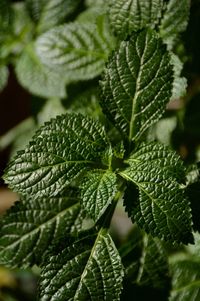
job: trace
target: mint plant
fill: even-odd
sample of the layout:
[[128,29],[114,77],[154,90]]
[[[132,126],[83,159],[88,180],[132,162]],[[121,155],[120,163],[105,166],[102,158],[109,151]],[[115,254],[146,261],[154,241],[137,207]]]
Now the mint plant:
[[[155,300],[198,300],[199,296],[199,228],[196,213],[197,204],[193,201],[193,187],[199,183],[199,172],[196,164],[187,167],[175,150],[155,139],[150,139],[150,133],[163,116],[169,101],[185,94],[186,79],[181,76],[182,63],[175,48],[180,44],[180,35],[186,28],[189,16],[189,1],[127,1],[123,0],[109,1],[87,1],[79,12],[80,1],[38,1],[26,0],[22,9],[30,20],[30,30],[27,34],[28,44],[20,51],[20,56],[15,58],[16,73],[20,83],[32,93],[41,97],[66,98],[66,86],[70,103],[68,111],[49,120],[39,127],[26,147],[15,154],[5,170],[4,181],[11,189],[19,194],[20,200],[2,217],[0,234],[0,264],[13,268],[39,267],[40,273],[37,295],[38,300],[129,300],[129,290],[141,301],[143,289],[154,293]],[[121,200],[134,226],[126,242],[118,246],[112,234],[112,219]],[[76,90],[70,100],[70,89],[83,86],[84,80],[89,85],[79,94]],[[66,23],[68,16],[76,19]],[[5,76],[4,65],[1,72]]]

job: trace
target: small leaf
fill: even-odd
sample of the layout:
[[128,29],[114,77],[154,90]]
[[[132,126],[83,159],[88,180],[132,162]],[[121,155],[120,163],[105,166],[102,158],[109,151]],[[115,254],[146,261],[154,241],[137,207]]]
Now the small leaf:
[[170,57],[164,46],[156,33],[150,30],[144,30],[140,32],[133,34],[129,40],[121,42],[119,49],[109,61],[105,70],[103,79],[101,82],[101,86],[103,94],[101,100],[101,104],[104,111],[108,117],[130,141],[139,139],[143,132],[154,123],[160,119],[164,112],[167,103],[171,96],[173,77],[172,79],[173,71],[170,62]]
[[56,196],[76,179],[89,165],[96,166],[96,164],[101,163],[101,157],[108,143],[104,129],[99,123],[95,122],[91,119],[78,114],[67,114],[59,116],[47,123],[39,129],[33,139],[25,149],[24,151],[19,151],[15,158],[8,167],[5,176],[5,182],[9,184],[12,189],[23,194]]
[[187,81],[185,77],[181,77],[181,73],[182,71],[183,65],[179,58],[179,57],[172,53],[171,54],[171,64],[173,65],[174,75],[174,79],[173,86],[172,95],[171,99],[176,99],[181,97],[185,95],[186,94],[187,82]]
[[109,234],[104,234],[100,232],[97,237],[95,236],[88,236],[74,243],[62,251],[57,255],[51,256],[41,272],[40,291],[40,301],[55,300],[91,300],[95,301],[110,300],[116,301],[120,300],[120,293],[122,288],[123,268],[121,263],[121,259],[115,246]]
[[172,284],[171,294],[169,298],[169,301],[198,301],[200,298],[200,262],[198,262],[194,260],[189,260],[185,259],[187,260],[181,260],[171,264]]
[[64,233],[70,233],[73,226],[80,212],[80,207],[77,196],[68,191],[65,197],[44,198],[40,197],[34,198],[33,199],[25,198],[19,202],[16,203],[7,213],[1,223],[0,238],[0,263],[11,267],[24,266],[28,266],[40,262],[43,254],[52,242]]
[[147,145],[147,152],[145,160],[144,157],[144,153],[145,147],[143,143],[143,147],[133,154],[128,161],[131,166],[119,173],[120,175],[137,186],[139,190],[139,199],[133,201],[135,205],[126,208],[132,210],[129,213],[140,227],[153,236],[157,236],[162,239],[174,242],[182,242],[186,244],[193,241],[193,237],[191,233],[191,226],[192,222],[190,210],[189,202],[177,181],[177,176],[183,169],[177,156],[171,150],[167,155],[167,148],[159,144],[152,145],[152,153],[150,150],[150,145]]
[[16,74],[19,81],[22,86],[28,90],[32,94],[47,98],[50,97],[58,97],[62,98],[66,96],[65,86],[65,82],[56,72],[52,72],[47,66],[43,65],[35,52],[35,48],[30,45],[24,49],[22,54],[17,62],[16,69]]
[[5,66],[0,66],[0,91],[2,91],[5,87],[7,84],[9,72],[7,67]]
[[12,15],[11,9],[11,5],[10,0],[1,0],[0,3],[0,33],[3,34],[4,34],[4,31],[9,31],[12,19],[11,17]]
[[81,186],[81,197],[82,201],[81,202],[83,207],[95,222],[100,218],[107,208],[112,201],[115,194],[117,190],[117,179],[116,175],[112,172],[108,170],[95,170],[89,172],[84,179]]
[[163,0],[139,0],[141,1],[135,0],[110,0],[110,11],[109,9],[110,17],[110,21],[115,33],[124,39],[125,38],[133,32],[131,31],[137,31],[147,26],[153,28],[158,25],[162,15],[163,5]]
[[63,74],[68,81],[80,80],[84,80],[93,78],[100,74],[104,68],[104,64],[113,46],[112,38],[108,33],[104,18],[99,24],[95,25],[78,23],[76,22],[57,27],[40,36],[37,41],[37,52],[42,62],[54,70]]
[[166,11],[165,9],[164,15],[161,22],[160,29],[160,34],[162,37],[165,43],[167,43],[170,50],[173,47],[179,35],[186,29],[188,22],[190,10],[190,1],[188,0],[180,0],[178,1],[174,0],[170,0],[169,2],[168,0]]

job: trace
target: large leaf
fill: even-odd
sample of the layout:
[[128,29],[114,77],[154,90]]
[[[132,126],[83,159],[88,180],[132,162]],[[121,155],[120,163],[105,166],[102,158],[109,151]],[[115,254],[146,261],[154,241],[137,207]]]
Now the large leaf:
[[82,201],[81,202],[83,207],[95,222],[99,219],[105,211],[108,206],[112,201],[115,194],[117,190],[117,179],[116,174],[108,170],[102,170],[98,169],[93,171],[88,172],[87,176],[84,179],[81,186],[81,197]]
[[31,45],[25,48],[17,63],[16,68],[16,74],[19,81],[22,86],[28,90],[32,94],[47,98],[50,97],[60,97],[62,98],[66,96],[65,86],[65,82],[62,77],[59,76],[56,72],[52,72],[47,66],[43,65],[35,52],[35,49]]
[[139,190],[139,198],[132,201],[135,206],[128,206],[129,213],[140,227],[144,229],[146,232],[165,240],[186,243],[193,242],[193,237],[191,233],[191,225],[192,223],[189,202],[185,195],[183,190],[177,182],[177,175],[181,174],[182,167],[178,158],[171,152],[167,153],[167,149],[159,144],[152,146],[152,152],[147,144],[147,152],[144,158],[145,146],[135,152],[129,161],[130,166],[120,173],[120,175],[137,186]]
[[163,115],[167,103],[171,96],[173,77],[172,79],[173,71],[170,62],[170,57],[164,46],[156,33],[151,30],[144,30],[140,32],[133,34],[129,40],[121,42],[119,49],[109,61],[105,70],[103,79],[101,82],[101,86],[103,94],[101,101],[102,107],[105,113],[123,133],[129,140],[137,140],[147,128],[157,121]]
[[101,157],[108,143],[104,129],[99,123],[95,122],[91,119],[78,114],[66,114],[53,119],[40,128],[28,146],[23,151],[19,151],[15,158],[8,167],[5,176],[5,180],[10,186],[14,190],[23,194],[44,195],[56,195],[72,182],[90,165],[95,166],[101,162]]
[[169,1],[168,2],[167,7],[164,13],[159,30],[162,37],[165,42],[166,43],[167,43],[169,48],[172,48],[177,39],[179,34],[183,32],[186,29],[188,22],[190,10],[190,0],[181,0],[177,1],[175,0],[171,0]]
[[95,236],[88,236],[74,243],[60,252],[58,255],[51,256],[48,263],[44,267],[41,273],[41,290],[40,299],[41,301],[54,300],[89,300],[99,301],[106,300],[111,300],[115,301],[120,300],[120,293],[122,288],[123,268],[121,263],[121,259],[109,234],[105,234],[100,231],[97,237]]
[[172,283],[172,287],[170,296],[169,300],[172,301],[196,301],[200,300],[200,262],[191,259],[181,260],[171,264]]
[[137,1],[139,0],[110,0],[110,11],[109,9],[110,17],[110,21],[112,26],[114,30],[119,36],[124,38],[128,35],[132,33],[133,30],[136,31],[145,27],[148,26],[152,28],[156,27],[159,23],[160,19],[162,15],[163,5],[163,0],[148,0],[150,1],[143,0]]
[[65,197],[44,198],[40,197],[31,199],[30,198],[26,198],[15,204],[7,213],[1,223],[0,238],[0,264],[8,265],[12,267],[21,266],[27,266],[35,263],[39,263],[43,254],[52,242],[57,239],[65,233],[70,233],[80,211],[80,206],[78,202],[77,196],[68,191]]
[[107,25],[104,17],[101,22],[96,25],[78,23],[76,22],[56,27],[39,37],[37,41],[37,52],[43,63],[47,65],[58,72],[61,72],[69,81],[76,80],[84,80],[93,78],[101,73],[104,67],[104,64],[113,46],[113,40],[107,30]]
[[64,22],[66,18],[70,16],[81,2],[81,0],[47,0],[49,1],[43,0],[26,0],[26,4],[29,11],[30,15],[35,22],[37,23],[37,29],[38,33],[46,31],[51,28]]

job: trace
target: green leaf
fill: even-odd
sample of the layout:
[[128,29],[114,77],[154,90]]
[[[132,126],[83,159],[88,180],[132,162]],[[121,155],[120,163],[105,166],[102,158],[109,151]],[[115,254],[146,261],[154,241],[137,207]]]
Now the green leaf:
[[56,27],[39,37],[36,43],[37,45],[37,52],[42,62],[57,72],[62,73],[65,78],[69,81],[85,80],[93,78],[100,74],[104,68],[104,64],[113,46],[114,47],[112,38],[107,31],[107,25],[104,17],[97,25],[77,23],[76,22],[61,26]]
[[164,13],[164,15],[161,21],[160,30],[160,34],[162,37],[165,43],[167,43],[170,50],[173,47],[179,35],[186,29],[188,22],[190,10],[190,1],[188,0],[182,0],[178,1],[174,0],[169,0],[171,1],[168,1],[167,7]]
[[181,260],[172,264],[171,263],[172,285],[171,294],[169,298],[169,301],[198,301],[200,298],[200,262],[196,262],[195,260]]
[[2,91],[5,87],[7,84],[9,72],[7,67],[5,66],[0,66],[0,91]]
[[123,268],[121,263],[121,259],[115,246],[109,234],[105,234],[100,231],[97,237],[89,235],[79,240],[63,250],[57,255],[51,256],[48,263],[44,267],[41,273],[40,291],[41,289],[40,298],[41,301],[52,300],[92,300],[96,301],[107,300],[111,300],[115,301],[120,300],[120,293],[122,288]]
[[80,207],[77,196],[70,191],[68,191],[64,197],[45,198],[39,197],[31,199],[27,197],[20,201],[15,203],[15,204],[4,217],[1,223],[0,238],[0,263],[12,267],[33,265],[40,262],[43,254],[52,242],[64,233],[70,233],[73,226],[80,212]]
[[46,31],[51,28],[64,22],[67,18],[71,16],[78,6],[80,4],[81,0],[47,0],[49,1],[43,0],[26,0],[26,4],[29,11],[29,13],[32,18],[37,24],[37,32],[40,33]]
[[[192,222],[189,203],[189,201],[186,197],[183,190],[177,182],[177,178],[180,178],[181,170],[183,173],[183,168],[178,156],[173,151],[167,151],[167,147],[157,144],[152,144],[145,146],[145,143],[139,150],[134,153],[128,161],[130,166],[120,173],[120,175],[137,186],[139,190],[139,199],[133,200],[135,206],[130,206],[130,210],[129,215],[131,215],[136,223],[147,232],[162,239],[174,242],[181,242],[186,244],[193,241],[193,237],[191,233],[191,226]],[[145,150],[147,151],[145,157],[144,154]]]
[[88,172],[81,185],[81,199],[82,199],[81,203],[83,207],[87,212],[90,217],[96,222],[100,218],[107,208],[112,201],[114,196],[117,191],[117,179],[116,175],[112,172],[108,170],[100,170],[99,169],[92,171]]
[[150,1],[143,0],[137,1],[139,0],[110,0],[110,11],[109,9],[110,17],[110,21],[114,31],[119,36],[124,39],[127,35],[131,35],[132,31],[137,31],[147,26],[153,28],[158,25],[162,15],[163,5],[163,0],[148,0]]
[[178,56],[172,53],[171,54],[171,64],[173,65],[174,75],[174,79],[173,86],[172,95],[171,99],[176,99],[181,97],[185,95],[186,94],[187,82],[186,78],[185,77],[181,77],[181,73],[183,68],[183,64],[180,60]]
[[145,286],[149,286],[157,288],[165,288],[166,285],[168,280],[168,268],[167,255],[165,250],[161,242],[157,239],[150,236],[145,235],[143,239],[143,245],[142,256],[140,259],[140,266],[136,282],[140,285]]
[[24,50],[22,54],[17,62],[16,69],[16,74],[19,81],[21,85],[31,93],[45,98],[52,97],[57,97],[64,98],[66,95],[65,87],[65,83],[64,79],[55,72],[54,72],[44,65],[42,63],[38,57],[33,46],[29,44]]
[[121,43],[118,51],[110,59],[105,70],[103,79],[101,82],[102,94],[101,104],[104,111],[108,117],[130,141],[139,139],[145,130],[158,120],[163,115],[167,103],[171,96],[173,77],[172,79],[173,71],[170,62],[170,57],[164,46],[156,33],[151,30],[144,30],[140,32],[133,34],[130,39]]
[[5,29],[7,31],[9,31],[10,27],[9,27],[11,23],[11,18],[12,14],[11,9],[11,5],[9,0],[1,0],[0,3],[0,32],[1,34],[4,33]]
[[95,122],[91,119],[78,114],[68,114],[59,116],[47,123],[39,129],[33,139],[25,149],[24,151],[19,151],[15,158],[8,167],[4,176],[6,183],[8,183],[12,189],[22,194],[41,195],[57,195],[78,177],[89,165],[93,167],[101,163],[101,157],[105,150],[108,144],[104,129],[99,123]]

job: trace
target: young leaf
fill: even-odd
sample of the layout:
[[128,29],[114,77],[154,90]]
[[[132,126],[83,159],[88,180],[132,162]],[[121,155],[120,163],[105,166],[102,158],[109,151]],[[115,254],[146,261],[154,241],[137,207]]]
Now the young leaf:
[[44,252],[54,240],[59,238],[64,233],[70,233],[73,226],[80,211],[80,207],[77,196],[72,194],[72,192],[68,191],[65,197],[44,198],[40,197],[31,199],[25,198],[19,202],[18,202],[8,211],[1,223],[0,238],[0,263],[12,267],[23,266],[27,266],[39,263]]
[[200,263],[199,261],[191,260],[181,260],[171,264],[172,284],[172,288],[170,296],[169,301],[198,301],[200,298]]
[[153,28],[158,25],[162,14],[163,6],[163,0],[148,0],[150,1],[143,0],[137,1],[139,0],[110,0],[110,8],[109,13],[110,17],[110,21],[115,33],[124,39],[127,35],[131,35],[132,31],[137,31],[147,26]]
[[101,24],[96,25],[77,23],[72,23],[65,25],[56,27],[39,37],[37,41],[37,52],[42,62],[50,67],[57,72],[61,72],[69,81],[78,80],[84,80],[93,78],[101,73],[104,67],[104,64],[113,46],[112,40],[107,31],[107,27],[102,22],[106,22],[103,19]]
[[172,79],[173,71],[170,62],[170,57],[164,46],[156,33],[151,30],[143,30],[143,31],[133,34],[129,40],[121,42],[119,49],[109,61],[105,70],[103,79],[101,82],[102,94],[101,104],[105,113],[123,133],[130,141],[139,139],[143,132],[160,118],[164,112],[167,103],[171,96],[173,77]]
[[185,95],[186,94],[187,82],[186,78],[185,77],[181,77],[181,73],[182,71],[183,65],[178,56],[172,53],[171,54],[171,64],[173,65],[174,75],[174,79],[173,86],[172,95],[171,99],[174,99],[179,98]]
[[183,32],[186,29],[188,22],[190,10],[190,1],[188,0],[180,0],[178,1],[174,0],[170,0],[167,5],[167,7],[164,13],[164,15],[161,21],[160,30],[160,34],[162,37],[165,43],[167,43],[169,48],[171,49],[174,45],[177,39],[179,34]]
[[105,150],[108,143],[104,129],[99,123],[95,122],[91,119],[78,114],[68,114],[59,116],[47,123],[39,129],[33,139],[25,149],[24,151],[20,151],[9,165],[5,174],[5,182],[9,184],[12,189],[22,194],[41,195],[57,195],[67,187],[71,183],[86,169],[88,165],[96,166],[96,164],[101,163],[101,157]]
[[108,170],[98,170],[100,169],[88,172],[82,183],[81,188],[81,199],[82,199],[81,203],[83,207],[95,222],[100,218],[105,211],[108,206],[112,201],[115,194],[117,190],[117,179],[116,175],[112,172]]
[[[146,232],[165,240],[186,243],[193,242],[193,237],[191,233],[191,226],[192,222],[191,217],[189,202],[177,181],[177,175],[183,169],[177,157],[172,153],[166,154],[168,149],[159,144],[154,146],[152,153],[149,149],[148,144],[145,160],[143,154],[145,148],[144,144],[141,150],[136,151],[129,161],[130,166],[120,173],[120,175],[137,186],[139,190],[139,199],[132,201],[135,203],[135,207],[130,206],[131,211],[129,213],[140,227],[144,229]],[[175,166],[175,171],[173,175],[173,169]],[[165,158],[163,158],[166,153]]]
[[41,33],[42,32],[46,31],[51,28],[64,22],[66,18],[70,16],[78,6],[80,4],[81,0],[47,0],[49,1],[43,0],[26,0],[27,10],[28,8],[29,13],[32,18],[37,24],[37,32]]
[[123,268],[121,263],[121,259],[115,246],[109,234],[105,234],[100,231],[100,232],[97,236],[91,235],[84,237],[63,250],[57,255],[51,256],[41,272],[40,293],[40,301],[55,300],[95,300],[93,301],[110,300],[116,301],[120,300],[120,293],[122,288]]

